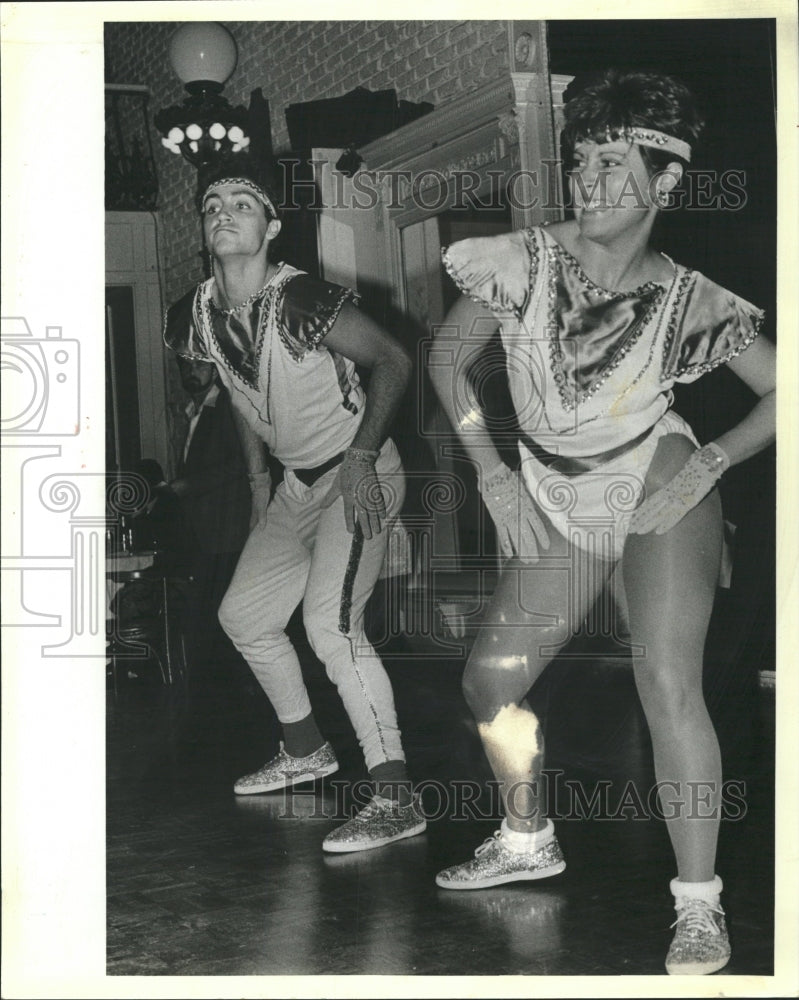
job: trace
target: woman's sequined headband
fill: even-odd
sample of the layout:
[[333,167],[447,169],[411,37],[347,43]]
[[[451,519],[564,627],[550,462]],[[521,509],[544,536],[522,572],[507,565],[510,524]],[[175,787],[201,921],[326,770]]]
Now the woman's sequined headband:
[[210,184],[203,195],[202,206],[204,211],[207,198],[221,186],[237,184],[247,188],[266,208],[273,218],[277,218],[277,212],[273,203],[262,187],[247,178],[237,177],[231,177],[218,180]]
[[677,138],[656,130],[637,127],[629,127],[618,129],[609,129],[606,134],[608,141],[613,141],[619,137],[641,145],[673,153],[681,158],[686,162],[690,162],[691,156],[691,146],[686,142]]

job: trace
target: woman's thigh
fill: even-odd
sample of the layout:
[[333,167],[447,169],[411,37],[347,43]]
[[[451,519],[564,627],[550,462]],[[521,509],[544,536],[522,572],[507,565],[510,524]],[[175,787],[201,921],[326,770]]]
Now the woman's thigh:
[[580,627],[606,584],[615,564],[598,559],[575,546],[550,527],[550,548],[541,553],[538,563],[531,565],[512,560],[506,563],[488,607],[468,662],[464,677],[464,685],[472,697],[504,704],[521,700],[546,666]]
[[[713,490],[665,534],[629,534],[621,563],[633,642],[644,647],[642,660],[658,667],[701,676],[702,654],[717,585],[722,545],[721,505],[717,490]],[[660,440],[646,479],[647,495],[665,485],[683,466],[695,447],[688,439],[678,435],[669,435]]]

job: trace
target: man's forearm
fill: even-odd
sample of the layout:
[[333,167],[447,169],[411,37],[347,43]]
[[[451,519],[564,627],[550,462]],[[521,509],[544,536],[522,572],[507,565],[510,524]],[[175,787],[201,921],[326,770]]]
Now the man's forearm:
[[352,447],[378,452],[388,435],[391,422],[396,413],[412,371],[412,363],[403,351],[398,351],[395,355],[378,361],[371,369],[367,399],[362,422],[352,442]]

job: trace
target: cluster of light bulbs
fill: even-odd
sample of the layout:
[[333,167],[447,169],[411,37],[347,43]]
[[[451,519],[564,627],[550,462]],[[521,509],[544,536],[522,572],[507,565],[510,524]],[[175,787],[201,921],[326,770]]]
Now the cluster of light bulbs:
[[[179,127],[173,127],[166,136],[162,137],[162,145],[175,154],[181,154],[181,145],[188,139],[189,149],[194,153],[199,152],[199,144],[204,136],[203,126],[193,123],[186,126],[185,131]],[[239,126],[234,125],[227,129],[221,122],[214,122],[208,129],[208,135],[213,142],[213,148],[218,151],[222,148],[222,143],[226,139],[230,142],[232,152],[239,152],[250,144],[250,139]]]

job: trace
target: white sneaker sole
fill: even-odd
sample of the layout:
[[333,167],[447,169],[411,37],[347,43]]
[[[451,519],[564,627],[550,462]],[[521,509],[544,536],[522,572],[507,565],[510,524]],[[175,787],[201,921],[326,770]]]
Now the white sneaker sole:
[[234,785],[234,794],[239,795],[250,795],[282,790],[303,783],[317,780],[337,772],[340,764],[335,763],[318,769],[300,774],[290,779],[283,779],[267,783],[240,785]]
[[532,881],[547,878],[559,874],[565,870],[566,862],[562,861],[549,867],[535,871],[513,873],[485,878],[458,882],[440,879],[438,875],[435,881],[438,886],[445,889],[460,890],[476,890],[519,881]]
[[666,962],[666,970],[669,975],[708,975],[716,972],[724,968],[728,963],[731,956],[729,956],[712,963],[697,963],[674,965],[670,965]]
[[426,821],[422,822],[396,835],[366,842],[334,842],[323,841],[322,848],[326,853],[350,853],[375,849],[400,840],[412,837],[424,832],[427,826]]

